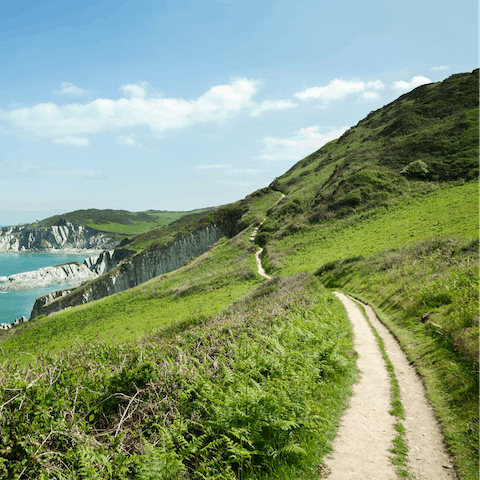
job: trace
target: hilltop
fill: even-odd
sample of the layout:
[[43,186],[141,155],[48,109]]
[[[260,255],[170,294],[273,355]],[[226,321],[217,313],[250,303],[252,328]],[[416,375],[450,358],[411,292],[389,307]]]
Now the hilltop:
[[[78,478],[299,478],[317,478],[357,374],[351,327],[339,302],[326,287],[341,289],[373,305],[383,322],[393,331],[423,379],[461,479],[478,477],[478,74],[477,70],[418,88],[371,114],[340,137],[302,160],[268,186],[237,202],[209,212],[185,217],[165,227],[128,238],[120,247],[133,252],[109,271],[56,300],[65,309],[19,326],[0,336],[5,368],[2,374],[1,466],[8,475],[53,478],[58,472]],[[216,226],[224,229],[202,255],[182,262],[184,266],[111,296],[107,287],[103,297],[89,303],[88,293],[116,283],[127,272],[139,272],[142,264]],[[272,280],[258,276],[254,255],[258,247],[248,240],[257,227],[256,242],[265,248],[262,263]],[[400,447],[394,453],[400,473],[409,469]],[[73,302],[86,297],[86,304]]]
[[214,209],[210,208],[197,209],[189,211],[150,210],[137,212],[132,212],[124,210],[104,209],[96,209],[78,210],[60,215],[49,217],[34,224],[32,224],[32,228],[46,228],[60,224],[64,219],[76,226],[81,226],[88,227],[103,232],[126,234],[136,234],[141,233],[147,230],[155,229],[168,224],[186,215],[201,213]]

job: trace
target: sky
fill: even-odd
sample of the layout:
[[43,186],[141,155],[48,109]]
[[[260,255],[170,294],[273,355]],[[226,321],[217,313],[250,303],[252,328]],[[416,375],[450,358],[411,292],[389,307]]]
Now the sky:
[[78,209],[185,210],[231,203],[267,185],[301,159],[342,134],[368,114],[421,84],[440,81],[454,74],[478,68],[478,2],[462,0],[461,8],[446,0],[359,1],[309,0],[236,0],[34,1],[26,0],[3,4],[0,21],[0,225],[15,225]]

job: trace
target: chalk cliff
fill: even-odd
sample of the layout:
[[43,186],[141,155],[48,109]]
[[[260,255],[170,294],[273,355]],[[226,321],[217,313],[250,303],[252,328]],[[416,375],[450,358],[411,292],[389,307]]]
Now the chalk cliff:
[[104,252],[98,257],[87,259],[84,265],[95,272],[103,273],[101,276],[73,290],[57,292],[38,298],[31,313],[31,319],[43,314],[49,314],[63,309],[93,301],[134,287],[155,277],[182,267],[186,261],[193,257],[197,257],[204,253],[216,242],[225,236],[229,236],[232,232],[232,225],[224,224],[200,228],[192,233],[184,236],[178,234],[174,241],[161,247],[155,247],[145,250],[134,256],[128,257],[128,251],[114,253],[115,251]]
[[47,287],[54,284],[61,284],[66,283],[72,286],[78,286],[83,282],[94,278],[97,276],[94,271],[90,270],[85,264],[81,265],[74,263],[55,266],[41,268],[35,271],[31,271],[15,274],[8,277],[0,277],[0,291],[7,291],[26,290]]
[[0,252],[50,252],[67,251],[71,252],[86,251],[98,252],[103,250],[112,248],[119,243],[106,234],[98,231],[89,227],[80,226],[76,226],[64,219],[57,225],[46,228],[32,228],[31,224],[12,227],[6,227],[0,228]]

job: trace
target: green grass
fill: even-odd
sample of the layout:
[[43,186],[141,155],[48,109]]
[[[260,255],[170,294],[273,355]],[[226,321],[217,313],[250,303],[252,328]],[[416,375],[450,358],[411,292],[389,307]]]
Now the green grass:
[[[248,240],[249,231],[245,232],[232,240],[222,239],[216,248],[180,269],[153,279],[135,288],[93,302],[56,313],[47,317],[43,316],[19,327],[0,334],[0,346],[3,350],[4,359],[15,360],[25,363],[40,352],[56,353],[74,343],[90,341],[96,339],[103,342],[114,341],[121,342],[135,339],[162,327],[173,321],[183,321],[193,316],[212,315],[220,311],[247,294],[261,282],[261,278],[257,275],[253,247]],[[19,351],[28,353],[19,357]],[[88,288],[88,284],[78,290]]]
[[339,260],[357,256],[366,256],[388,249],[416,243],[422,239],[438,236],[460,235],[474,238],[478,236],[478,181],[459,186],[440,189],[431,193],[413,198],[407,198],[393,206],[380,208],[376,210],[329,224],[312,227],[267,245],[266,249],[270,264],[269,272],[288,275],[301,271],[313,272],[319,265],[335,260]]
[[[357,375],[350,323],[339,301],[310,276],[304,274],[291,278],[266,282],[246,298],[216,316],[192,318],[181,323],[174,322],[159,335],[150,335],[137,342],[104,345],[95,341],[63,351],[58,358],[44,355],[27,369],[8,366],[1,371],[0,403],[4,410],[1,418],[0,471],[6,478],[151,479],[263,479],[267,478],[318,479],[317,468],[324,455],[331,450],[331,443]],[[39,442],[24,441],[25,437]]]
[[[170,211],[161,212],[151,211],[147,212],[150,219],[149,221],[142,221],[132,220],[132,224],[124,224],[113,221],[106,223],[97,223],[90,219],[85,220],[85,225],[92,228],[103,232],[133,235],[134,234],[139,234],[151,230],[156,229],[169,224],[187,215],[207,212],[211,209],[198,209],[193,211],[183,212],[178,212]],[[137,212],[140,213],[146,213],[144,212]]]

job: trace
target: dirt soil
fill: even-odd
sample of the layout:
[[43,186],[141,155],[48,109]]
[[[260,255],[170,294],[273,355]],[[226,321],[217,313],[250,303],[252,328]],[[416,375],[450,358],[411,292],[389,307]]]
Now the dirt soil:
[[[337,297],[343,302],[353,326],[355,348],[358,354],[357,365],[360,371],[360,380],[354,387],[349,407],[343,416],[338,434],[333,444],[334,452],[327,458],[323,476],[328,476],[328,480],[386,480],[398,478],[396,471],[390,460],[395,432],[394,427],[395,419],[389,412],[391,408],[390,397],[390,380],[373,332],[356,304],[347,296],[336,292]],[[387,328],[380,322],[371,308],[365,304],[366,311],[370,321],[383,340],[387,354],[394,367],[401,392],[401,397],[406,419],[402,422],[405,428],[408,447],[408,469],[413,480],[448,480],[457,478],[452,466],[452,462],[445,448],[438,423],[427,400],[425,389],[421,380],[396,341]]]

